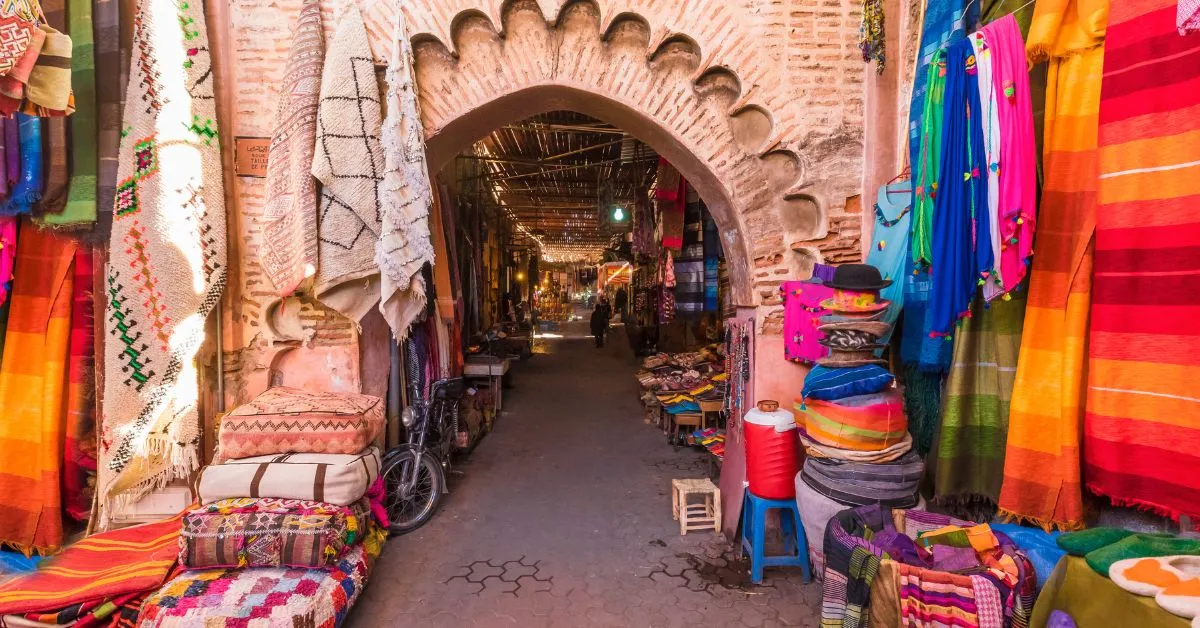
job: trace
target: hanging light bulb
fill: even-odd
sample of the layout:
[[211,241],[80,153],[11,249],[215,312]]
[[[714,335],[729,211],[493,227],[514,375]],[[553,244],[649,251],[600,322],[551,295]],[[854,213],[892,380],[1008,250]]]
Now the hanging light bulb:
[[623,208],[618,206],[613,209],[612,213],[612,217],[614,221],[619,222],[625,219],[625,214]]

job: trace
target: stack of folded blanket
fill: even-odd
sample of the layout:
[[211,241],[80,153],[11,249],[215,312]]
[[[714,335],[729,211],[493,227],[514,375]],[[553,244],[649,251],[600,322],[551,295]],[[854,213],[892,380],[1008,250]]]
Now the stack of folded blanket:
[[217,462],[203,469],[196,485],[201,505],[183,514],[178,557],[184,572],[159,589],[143,606],[140,624],[150,626],[232,626],[260,620],[253,625],[327,625],[339,623],[363,587],[371,560],[380,553],[387,523],[382,503],[381,453],[373,443],[384,426],[383,401],[376,397],[347,393],[319,393],[274,387],[226,416],[221,424]]

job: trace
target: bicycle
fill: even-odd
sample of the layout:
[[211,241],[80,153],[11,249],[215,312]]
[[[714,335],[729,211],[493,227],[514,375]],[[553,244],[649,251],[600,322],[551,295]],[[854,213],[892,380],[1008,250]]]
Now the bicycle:
[[382,474],[386,491],[386,507],[390,522],[389,531],[394,534],[404,534],[420,528],[432,518],[446,492],[446,474],[450,467],[451,455],[455,450],[458,431],[459,402],[465,391],[465,380],[461,377],[437,380],[431,385],[428,397],[413,396],[411,404],[402,411],[401,419],[407,433],[407,442],[385,453]]

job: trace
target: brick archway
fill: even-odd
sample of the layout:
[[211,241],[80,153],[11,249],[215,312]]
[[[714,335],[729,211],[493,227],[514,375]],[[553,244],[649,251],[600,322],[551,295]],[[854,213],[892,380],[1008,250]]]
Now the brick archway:
[[756,257],[793,272],[779,237],[778,250],[764,256],[755,244],[774,234],[802,232],[800,239],[822,238],[826,220],[812,189],[798,191],[804,174],[800,155],[780,146],[771,112],[744,91],[741,80],[713,55],[706,56],[686,34],[657,30],[642,16],[626,12],[605,19],[596,3],[586,0],[564,4],[553,20],[547,20],[536,0],[511,0],[499,7],[500,29],[482,12],[467,9],[453,16],[449,28],[450,45],[425,32],[414,36],[417,78],[425,121],[430,165],[436,169],[499,126],[552,110],[567,109],[602,119],[638,137],[674,164],[705,200],[719,228],[730,265],[732,294],[741,306],[759,305],[761,295],[754,293]]

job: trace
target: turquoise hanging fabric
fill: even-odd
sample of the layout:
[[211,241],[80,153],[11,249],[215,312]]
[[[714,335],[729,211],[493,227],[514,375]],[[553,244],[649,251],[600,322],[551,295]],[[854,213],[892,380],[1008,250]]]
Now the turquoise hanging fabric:
[[[881,291],[881,297],[891,302],[882,320],[890,325],[896,324],[904,305],[905,276],[908,264],[910,232],[912,224],[912,217],[910,209],[911,193],[911,182],[906,180],[884,185],[879,188],[874,208],[875,219],[870,250],[866,262],[879,270],[884,279],[891,280],[892,284]],[[891,330],[879,340],[885,344],[889,342],[891,335]]]

